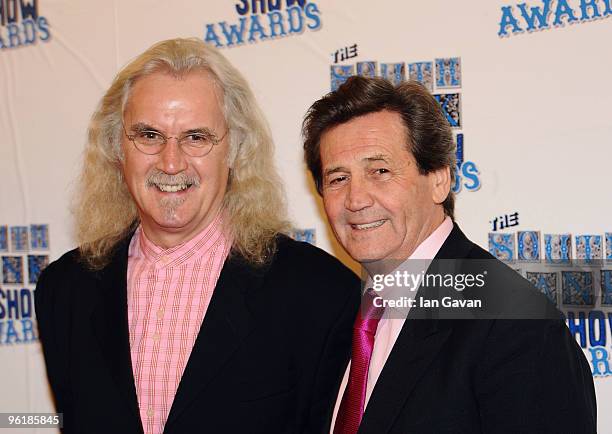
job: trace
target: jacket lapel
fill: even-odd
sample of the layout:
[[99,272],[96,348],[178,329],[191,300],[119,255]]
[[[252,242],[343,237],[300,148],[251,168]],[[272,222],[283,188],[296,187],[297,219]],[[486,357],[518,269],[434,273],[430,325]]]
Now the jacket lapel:
[[[377,434],[389,432],[409,397],[413,391],[416,384],[439,353],[452,331],[452,321],[433,319],[426,309],[411,309],[394,346],[377,381],[365,411],[358,433],[363,434]],[[436,259],[453,259],[466,257],[472,245],[455,223],[453,229],[436,255]]]
[[408,398],[411,394],[417,382],[437,355],[451,333],[451,328],[448,321],[412,319],[408,317],[377,381],[358,431],[359,434],[376,434],[385,433],[390,430]]
[[453,223],[453,228],[451,232],[436,255],[435,259],[459,259],[466,258],[469,252],[475,245],[465,236],[456,223]]
[[98,289],[98,302],[92,314],[92,323],[94,333],[102,350],[103,357],[117,386],[136,418],[140,421],[138,404],[132,368],[129,341],[127,306],[127,259],[130,236],[119,244],[111,263],[97,274],[96,285]]
[[237,258],[231,257],[226,260],[220,275],[211,300],[181,380],[166,424],[167,429],[173,422],[211,381],[239,347],[250,331],[251,320],[246,298],[247,293],[259,287],[263,281],[263,270],[256,270]]

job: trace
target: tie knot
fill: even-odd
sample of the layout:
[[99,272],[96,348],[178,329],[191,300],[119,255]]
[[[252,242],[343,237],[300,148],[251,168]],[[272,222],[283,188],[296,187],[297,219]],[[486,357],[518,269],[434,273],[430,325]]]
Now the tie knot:
[[371,288],[368,288],[363,295],[361,302],[361,306],[353,328],[365,331],[369,333],[375,334],[378,324],[384,312],[384,308],[382,305],[383,298],[378,296]]

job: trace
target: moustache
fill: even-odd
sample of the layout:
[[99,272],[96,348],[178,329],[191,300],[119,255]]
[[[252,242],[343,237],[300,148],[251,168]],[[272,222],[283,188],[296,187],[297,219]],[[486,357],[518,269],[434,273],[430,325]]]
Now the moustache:
[[147,176],[146,183],[147,187],[162,185],[177,185],[196,186],[200,186],[200,180],[198,176],[192,175],[187,174],[183,172],[177,174],[171,175],[159,170],[157,170]]

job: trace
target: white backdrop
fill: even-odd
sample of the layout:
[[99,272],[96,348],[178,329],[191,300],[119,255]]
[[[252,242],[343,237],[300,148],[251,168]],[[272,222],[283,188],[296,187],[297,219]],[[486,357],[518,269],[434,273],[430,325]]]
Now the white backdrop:
[[[36,286],[29,282],[28,255],[48,256],[52,261],[74,246],[68,209],[70,194],[79,165],[89,116],[119,68],[155,42],[166,38],[192,36],[222,43],[224,54],[247,76],[270,123],[277,147],[277,160],[288,194],[292,218],[298,228],[314,229],[317,245],[338,255],[354,267],[332,241],[302,161],[300,124],[309,105],[331,89],[330,66],[351,66],[358,62],[405,63],[407,73],[412,62],[433,62],[434,94],[460,93],[461,128],[456,129],[464,138],[464,160],[473,162],[478,173],[464,179],[470,187],[476,178],[480,188],[471,190],[464,186],[457,197],[457,220],[468,236],[485,248],[496,217],[511,216],[516,225],[496,231],[506,233],[528,230],[554,234],[600,234],[605,257],[605,234],[612,232],[610,191],[610,173],[612,125],[609,107],[612,96],[609,78],[612,62],[607,46],[612,36],[610,0],[587,1],[583,0],[527,0],[523,9],[511,1],[475,0],[471,2],[331,0],[295,1],[157,0],[0,0],[0,170],[4,182],[0,183],[0,254],[4,257],[0,287],[0,411],[52,411],[40,348],[22,328],[30,315],[27,306],[9,307],[9,292]],[[606,410],[612,397],[612,378],[603,374],[596,377],[600,432],[612,432],[612,413]],[[460,58],[460,85],[452,89],[435,85],[436,58]],[[49,245],[24,238],[10,239],[14,227],[47,224]],[[225,31],[238,30],[244,25],[243,42],[228,46]],[[526,31],[532,8],[548,6],[550,10],[532,23],[534,31]],[[612,319],[605,328],[607,364],[612,353]],[[3,245],[3,225],[9,242]],[[279,5],[280,10],[270,12],[267,7]],[[593,360],[589,345],[584,353]],[[22,261],[22,276],[15,261]],[[599,363],[600,372],[605,372],[605,362]]]

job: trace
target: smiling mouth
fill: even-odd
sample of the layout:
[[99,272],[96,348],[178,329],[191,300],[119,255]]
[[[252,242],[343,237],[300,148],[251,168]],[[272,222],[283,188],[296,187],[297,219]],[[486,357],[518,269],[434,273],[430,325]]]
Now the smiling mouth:
[[374,229],[379,227],[383,225],[386,221],[386,219],[382,219],[382,220],[375,221],[370,223],[360,224],[351,224],[351,228],[358,230],[363,230]]
[[158,183],[154,184],[157,189],[163,192],[175,193],[176,192],[183,191],[191,187],[194,184],[156,184]]
[[164,193],[177,194],[184,192],[192,187],[197,187],[200,185],[200,181],[197,176],[188,174],[183,172],[176,174],[168,174],[160,170],[156,170],[147,177],[146,183],[147,187],[153,187],[157,189],[157,191]]

